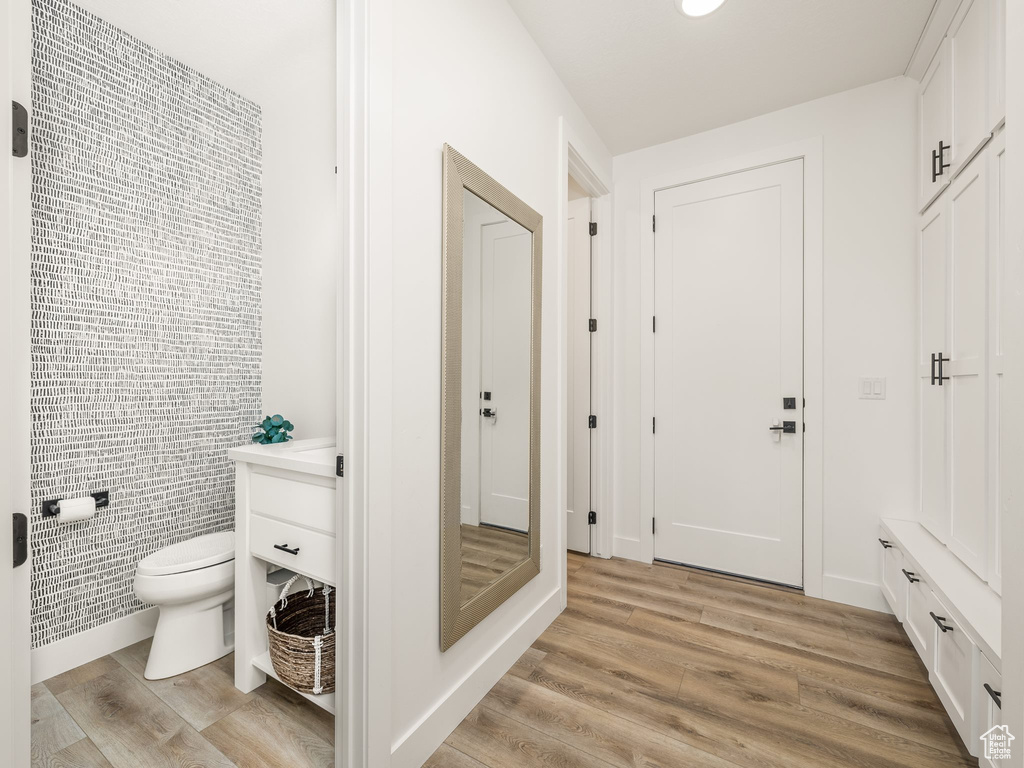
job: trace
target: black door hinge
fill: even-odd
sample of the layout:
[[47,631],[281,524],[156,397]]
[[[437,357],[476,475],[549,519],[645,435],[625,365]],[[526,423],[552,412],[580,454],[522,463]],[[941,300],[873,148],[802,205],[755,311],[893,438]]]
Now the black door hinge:
[[336,458],[336,473],[337,477],[344,477],[344,456],[339,454]]
[[597,515],[596,511],[590,511],[588,514],[588,525],[595,525],[597,521]]
[[12,101],[12,152],[14,157],[25,157],[28,153],[28,114],[26,109],[16,101]]
[[589,232],[590,236],[597,236],[597,222],[590,222],[589,227]]
[[652,434],[657,432],[656,431],[656,418],[652,416]]
[[656,216],[652,215],[652,231],[656,232]]
[[652,316],[652,332],[656,332],[656,316]]
[[593,429],[597,428],[597,415],[590,415],[588,419],[588,428]]
[[13,513],[13,567],[17,568],[25,563],[27,559],[28,549],[28,531],[26,515],[21,513]]
[[656,518],[652,518],[652,534],[656,534]]
[[590,318],[588,324],[589,332],[597,332],[597,319],[593,318]]

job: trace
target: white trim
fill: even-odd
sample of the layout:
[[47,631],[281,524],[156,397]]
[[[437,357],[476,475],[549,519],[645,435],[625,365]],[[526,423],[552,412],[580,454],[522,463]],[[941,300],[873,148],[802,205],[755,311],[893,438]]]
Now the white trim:
[[534,611],[513,628],[498,645],[449,689],[413,727],[394,742],[391,761],[392,768],[419,768],[515,663],[531,646],[533,642],[560,614],[560,588],[547,595]]
[[838,576],[827,574],[823,578],[823,591],[821,597],[827,600],[891,614],[892,610],[886,601],[879,585]]
[[626,559],[637,560],[641,560],[641,545],[639,540],[620,537],[614,537],[613,556]]
[[336,767],[341,768],[383,768],[390,765],[391,715],[391,546],[392,248],[391,192],[392,188],[392,0],[353,0],[338,5],[338,169],[342,238],[339,315],[339,443],[347,460],[339,513],[343,512],[338,529],[341,614],[344,622],[339,650],[339,710],[343,713],[336,725]]
[[920,82],[941,44],[960,4],[960,0],[935,0],[934,4],[905,71],[904,75]]
[[[653,563],[654,535],[648,520],[653,518],[654,463],[653,458],[654,438],[649,426],[654,415],[653,337],[650,324],[654,311],[654,234],[650,225],[654,212],[654,195],[658,190],[796,159],[804,160],[804,393],[807,403],[804,413],[806,428],[804,439],[804,475],[803,586],[806,596],[821,597],[823,593],[823,179],[823,145],[821,136],[696,167],[671,172],[643,180],[640,186],[640,264],[641,304],[639,333],[640,341],[641,437],[639,531],[639,561]],[[616,540],[616,547],[628,547],[624,540]]]
[[110,654],[153,636],[159,614],[158,606],[152,606],[138,612],[31,650],[31,681],[33,685]]
[[[597,467],[598,480],[591,507],[598,511],[598,521],[592,533],[592,555],[611,557],[610,542],[613,528],[611,462],[613,434],[611,378],[612,346],[612,308],[610,280],[606,277],[611,274],[612,227],[611,180],[566,118],[562,115],[559,119],[558,217],[557,354],[558,404],[556,409],[557,445],[557,491],[559,518],[557,549],[561,607],[567,606],[567,491],[566,416],[568,409],[567,335],[568,331],[568,178],[570,174],[592,198],[591,220],[598,222],[598,233],[592,245],[597,249],[592,278],[595,289],[595,315],[599,320],[595,349],[594,373],[599,429],[592,445],[593,467]],[[599,332],[602,325],[607,332]]]

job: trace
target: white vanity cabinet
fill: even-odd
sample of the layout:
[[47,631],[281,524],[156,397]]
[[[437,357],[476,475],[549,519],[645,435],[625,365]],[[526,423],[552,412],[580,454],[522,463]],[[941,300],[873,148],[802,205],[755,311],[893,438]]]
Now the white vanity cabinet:
[[[255,445],[232,449],[228,455],[236,464],[235,685],[245,693],[264,683],[267,675],[276,677],[269,657],[266,624],[267,567],[279,566],[322,583],[336,586],[336,451],[334,438],[297,440],[281,445]],[[332,713],[335,709],[335,694],[302,695]]]
[[1000,690],[1001,600],[998,594],[917,521],[887,519],[882,521],[879,536],[882,546],[883,574],[888,570],[893,548],[899,551],[905,588],[900,592],[883,584],[883,594],[899,618],[926,668],[932,685],[967,748],[976,756],[981,756],[980,735],[999,721],[998,696]]
[[944,37],[922,79],[919,94],[919,189],[919,210],[923,212],[970,163],[1005,119],[1005,0],[962,0]]

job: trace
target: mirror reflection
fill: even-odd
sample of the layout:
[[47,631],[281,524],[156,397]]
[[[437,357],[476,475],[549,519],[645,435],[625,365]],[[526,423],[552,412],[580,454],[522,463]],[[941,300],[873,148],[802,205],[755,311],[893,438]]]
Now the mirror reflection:
[[508,571],[529,558],[530,432],[531,293],[532,233],[468,190],[463,188],[462,417],[461,452],[461,602],[462,606]]

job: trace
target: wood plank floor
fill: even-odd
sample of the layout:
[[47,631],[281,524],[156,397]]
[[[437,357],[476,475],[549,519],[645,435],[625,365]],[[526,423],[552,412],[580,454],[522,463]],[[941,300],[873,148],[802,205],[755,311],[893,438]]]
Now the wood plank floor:
[[625,768],[935,768],[978,766],[964,747],[927,680],[926,671],[893,616],[804,597],[794,590],[771,588],[688,569],[618,560],[603,560],[570,554],[568,607],[424,765],[434,768],[620,767]]
[[334,717],[273,679],[250,694],[241,693],[233,685],[233,655],[166,681],[146,681],[143,674],[151,640],[147,640],[32,687],[32,768],[232,768],[327,768],[334,765]]

